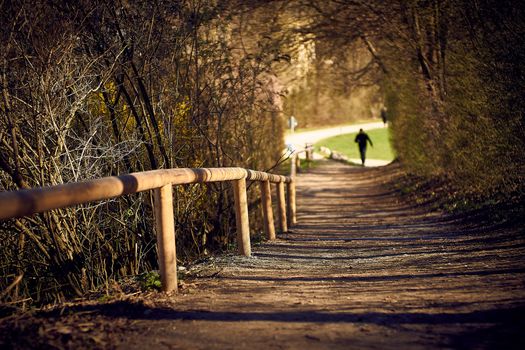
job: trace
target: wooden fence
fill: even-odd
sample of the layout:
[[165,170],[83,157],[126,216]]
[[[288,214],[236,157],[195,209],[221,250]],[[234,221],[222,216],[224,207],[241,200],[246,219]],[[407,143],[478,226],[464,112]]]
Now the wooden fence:
[[[177,273],[175,231],[174,227],[172,186],[186,184],[231,181],[234,191],[238,253],[245,256],[251,256],[246,181],[260,181],[265,235],[270,240],[276,239],[272,205],[270,183],[277,185],[277,207],[279,230],[286,233],[289,224],[296,224],[295,187],[294,176],[284,176],[240,168],[181,168],[146,171],[54,186],[0,193],[0,220],[26,216],[46,211],[118,197],[129,194],[150,190],[154,190],[154,209],[157,235],[158,257],[163,291],[172,291],[177,289]],[[288,201],[285,200],[285,186],[286,184]],[[294,167],[296,154],[291,159]]]

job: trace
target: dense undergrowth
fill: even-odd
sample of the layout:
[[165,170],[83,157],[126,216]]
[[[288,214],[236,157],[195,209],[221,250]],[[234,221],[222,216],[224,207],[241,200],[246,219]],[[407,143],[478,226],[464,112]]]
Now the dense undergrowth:
[[[297,89],[286,104],[289,112],[300,116],[305,108],[316,111],[311,101],[329,101],[325,95],[357,97],[368,87],[360,102],[366,101],[366,111],[358,111],[350,108],[340,113],[379,116],[383,106],[389,124],[395,153],[410,174],[430,182],[444,182],[450,184],[456,198],[465,198],[465,206],[487,202],[494,198],[499,202],[509,201],[513,203],[525,194],[525,101],[522,96],[525,89],[525,24],[525,5],[523,1],[509,0],[500,1],[492,0],[368,1],[345,2],[328,0],[321,2],[299,1],[295,8],[304,10],[305,18],[298,31],[315,38],[312,51],[315,56],[304,93]],[[324,77],[325,88],[315,77]],[[327,119],[316,123],[322,125],[329,123]],[[323,109],[318,115],[327,114]]]
[[[440,210],[454,217],[477,226],[490,227],[494,226],[513,227],[521,227],[525,222],[525,199],[522,193],[517,192],[513,193],[483,194],[476,192],[467,193],[463,188],[458,188],[456,184],[445,178],[429,178],[408,173],[404,170],[402,175],[396,178],[395,182],[390,185],[411,203],[421,206],[425,206],[432,210]],[[404,167],[399,163],[400,168]]]
[[[522,97],[525,86],[525,43],[522,39],[525,34],[525,6],[523,2],[511,0],[455,1],[426,1],[371,1],[366,4],[330,1],[312,8],[312,25],[306,29],[332,41],[331,52],[321,51],[325,64],[330,58],[334,70],[338,68],[338,73],[356,81],[356,90],[361,83],[379,86],[380,100],[385,108],[395,153],[416,184],[415,188],[421,195],[438,198],[436,205],[451,211],[484,211],[495,219],[513,218],[517,212],[512,208],[521,208],[525,194],[525,101]],[[357,59],[353,70],[343,69],[337,59],[341,51],[349,50],[359,44],[368,50],[369,60]]]
[[[525,133],[524,114],[525,106],[521,97],[525,84],[524,75],[519,73],[525,69],[525,45],[521,38],[525,31],[523,24],[524,5],[514,1],[497,2],[484,0],[477,5],[472,2],[452,2],[419,4],[413,7],[407,6],[412,11],[404,16],[404,27],[411,36],[406,43],[414,48],[413,55],[399,56],[395,62],[387,58],[390,67],[389,76],[384,81],[386,100],[392,127],[393,142],[400,159],[412,174],[434,181],[451,184],[451,196],[456,196],[467,207],[479,203],[515,201],[524,196]],[[399,49],[403,44],[399,43],[395,48],[387,44],[384,48],[386,53]],[[423,36],[426,31],[431,36]]]
[[[2,97],[0,101],[0,190],[14,190],[70,182],[160,168],[237,166],[261,170],[271,169],[279,161],[283,147],[284,119],[280,113],[280,97],[271,68],[279,61],[278,45],[264,41],[263,37],[270,29],[271,11],[257,8],[248,13],[235,2],[179,1],[136,2],[78,1],[53,2],[9,1],[0,3],[0,72]],[[108,291],[115,280],[153,270],[157,265],[156,240],[150,191],[98,203],[93,203],[0,222],[0,301],[16,306],[57,302],[101,288]],[[178,258],[184,261],[228,248],[234,244],[233,195],[228,182],[174,187],[174,208]],[[251,206],[256,205],[257,185],[249,190]],[[258,232],[260,227],[255,217],[251,217],[252,231]]]

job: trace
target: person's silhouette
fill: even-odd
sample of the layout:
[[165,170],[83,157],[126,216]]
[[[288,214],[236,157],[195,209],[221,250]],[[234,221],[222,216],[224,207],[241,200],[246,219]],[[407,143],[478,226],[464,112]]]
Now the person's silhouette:
[[387,112],[386,107],[383,107],[381,110],[380,114],[381,116],[382,121],[383,121],[385,127],[387,124]]
[[364,166],[365,162],[367,144],[367,140],[373,148],[373,144],[371,140],[367,134],[362,130],[364,129],[360,129],[358,134],[356,136],[354,141],[359,144],[358,145],[362,163],[362,166]]

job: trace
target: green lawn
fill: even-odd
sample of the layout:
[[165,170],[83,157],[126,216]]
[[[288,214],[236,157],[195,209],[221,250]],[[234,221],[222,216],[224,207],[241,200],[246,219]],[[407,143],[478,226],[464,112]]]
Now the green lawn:
[[[372,141],[374,146],[372,147],[368,144],[366,158],[368,159],[391,160],[395,158],[394,152],[390,145],[388,128],[382,128],[365,131],[369,136]],[[322,146],[326,147],[333,151],[336,151],[347,156],[347,157],[359,159],[360,157],[358,147],[354,140],[356,133],[346,134],[336,136],[321,140],[314,145],[317,149]]]

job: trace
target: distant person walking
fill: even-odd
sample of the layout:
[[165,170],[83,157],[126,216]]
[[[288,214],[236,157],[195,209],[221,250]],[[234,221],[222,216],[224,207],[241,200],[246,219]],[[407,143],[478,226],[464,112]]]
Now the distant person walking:
[[373,144],[371,140],[367,134],[362,130],[364,129],[360,129],[358,134],[356,136],[354,141],[359,144],[358,145],[362,163],[362,166],[364,166],[365,162],[367,143],[368,141],[373,148]]
[[382,121],[383,121],[385,127],[387,124],[387,112],[386,107],[383,107],[381,110],[380,114],[381,116]]

